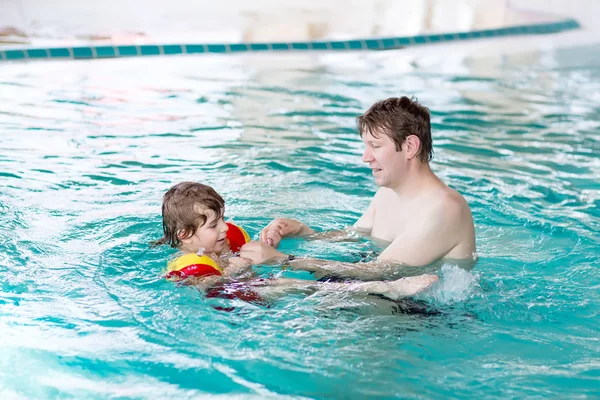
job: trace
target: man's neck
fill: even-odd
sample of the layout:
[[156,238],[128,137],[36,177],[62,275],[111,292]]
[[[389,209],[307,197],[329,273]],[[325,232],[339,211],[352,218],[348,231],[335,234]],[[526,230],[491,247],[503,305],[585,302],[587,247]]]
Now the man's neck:
[[417,162],[411,165],[406,173],[403,181],[395,187],[390,187],[399,197],[412,197],[419,193],[424,189],[440,183],[439,178],[432,172],[428,163]]

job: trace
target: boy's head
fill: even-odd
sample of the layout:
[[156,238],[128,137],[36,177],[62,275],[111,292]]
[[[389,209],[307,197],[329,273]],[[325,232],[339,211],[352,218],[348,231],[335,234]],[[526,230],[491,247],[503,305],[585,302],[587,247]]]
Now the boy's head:
[[190,252],[196,252],[201,248],[208,252],[218,252],[223,250],[226,244],[226,233],[228,228],[223,219],[225,201],[216,191],[209,186],[193,182],[182,182],[169,189],[164,196],[162,207],[163,228],[164,236],[154,244],[168,244],[172,247],[181,249]]

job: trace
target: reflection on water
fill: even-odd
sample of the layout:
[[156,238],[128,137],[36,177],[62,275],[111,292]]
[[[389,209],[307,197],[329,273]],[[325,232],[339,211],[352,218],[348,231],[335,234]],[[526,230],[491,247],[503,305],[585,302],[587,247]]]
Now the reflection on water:
[[[599,281],[597,276],[600,220],[600,121],[600,60],[597,49],[575,50],[453,63],[451,58],[408,60],[404,52],[311,56],[211,57],[6,64],[0,65],[0,177],[2,181],[0,247],[0,395],[27,398],[92,397],[191,398],[210,393],[320,397],[343,396],[380,397],[505,396],[543,396],[553,392],[589,396],[597,389]],[[148,242],[160,236],[160,199],[165,190],[179,180],[197,180],[213,185],[227,200],[227,214],[254,235],[274,216],[295,216],[322,230],[351,225],[366,207],[375,189],[368,169],[359,161],[362,149],[353,118],[380,98],[412,93],[432,109],[435,172],[465,196],[474,211],[480,260],[472,272],[446,262],[440,269],[441,283],[413,301],[430,313],[390,313],[389,303],[377,298],[358,299],[342,294],[289,295],[268,308],[234,302],[235,312],[221,313],[210,306],[227,300],[206,299],[191,287],[177,287],[161,279],[169,249],[149,249]],[[378,249],[377,242],[284,241],[283,250],[353,262]],[[258,274],[313,279],[309,274],[260,268]]]

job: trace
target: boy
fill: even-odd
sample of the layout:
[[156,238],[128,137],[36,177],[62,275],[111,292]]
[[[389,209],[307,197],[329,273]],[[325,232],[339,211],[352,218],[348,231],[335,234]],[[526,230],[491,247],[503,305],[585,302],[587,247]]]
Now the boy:
[[283,278],[257,279],[252,277],[250,260],[236,256],[231,250],[232,244],[228,236],[229,226],[223,219],[225,202],[221,196],[209,186],[192,182],[182,182],[170,188],[164,196],[162,210],[164,236],[153,244],[167,244],[183,253],[179,260],[194,254],[205,255],[211,258],[217,265],[214,273],[188,279],[206,293],[207,297],[239,298],[244,300],[262,303],[263,299],[291,291],[314,292],[318,290],[331,289],[382,295],[394,300],[417,294],[433,284],[439,279],[436,275],[424,275],[385,282],[381,281],[344,283],[340,282],[323,282]]

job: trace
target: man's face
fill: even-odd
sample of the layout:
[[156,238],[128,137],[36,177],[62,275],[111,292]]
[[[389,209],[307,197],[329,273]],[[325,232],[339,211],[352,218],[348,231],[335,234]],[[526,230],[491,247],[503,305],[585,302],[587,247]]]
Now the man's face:
[[369,132],[362,134],[362,139],[365,146],[362,158],[362,161],[368,164],[371,169],[377,185],[383,187],[393,188],[397,187],[406,169],[406,161],[403,152],[397,152],[395,143],[386,134],[381,134],[375,137]]
[[206,222],[197,228],[193,235],[186,238],[181,238],[182,245],[187,251],[198,252],[201,248],[206,252],[220,253],[226,249],[226,234],[229,229],[222,216],[218,218],[214,211],[199,208],[197,211],[207,217]]

